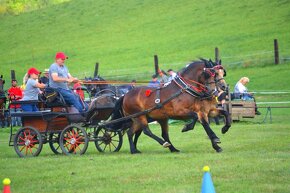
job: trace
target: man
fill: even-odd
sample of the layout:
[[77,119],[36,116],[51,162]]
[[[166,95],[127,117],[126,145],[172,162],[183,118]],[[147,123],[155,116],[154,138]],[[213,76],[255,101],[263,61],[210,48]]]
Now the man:
[[64,99],[67,104],[72,105],[80,112],[82,112],[86,111],[88,107],[80,98],[80,97],[75,94],[69,89],[68,84],[69,83],[74,83],[78,82],[78,79],[73,77],[64,63],[67,58],[68,60],[68,57],[62,52],[57,52],[55,58],[55,62],[50,66],[49,71],[49,86],[53,88],[56,88],[61,95],[62,95]]
[[[21,88],[17,86],[17,79],[16,81],[15,79],[11,81],[11,86],[8,90],[9,98],[11,101],[17,101],[21,99],[22,99],[23,95]],[[21,105],[19,104],[10,104],[9,108],[10,112],[21,112]],[[21,118],[19,117],[13,117],[12,116],[11,121],[12,126],[21,126]]]
[[160,83],[157,77],[158,76],[154,74],[153,76],[152,74],[152,80],[148,83],[148,87],[160,87]]

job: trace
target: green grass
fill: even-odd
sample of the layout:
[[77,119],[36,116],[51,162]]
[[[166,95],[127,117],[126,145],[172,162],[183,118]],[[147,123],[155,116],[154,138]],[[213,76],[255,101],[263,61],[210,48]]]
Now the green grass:
[[[273,124],[258,124],[264,118],[260,115],[254,119],[248,119],[238,123],[234,123],[230,131],[223,136],[220,132],[221,126],[211,125],[221,140],[224,151],[219,154],[213,150],[200,123],[193,132],[181,133],[182,123],[177,123],[170,125],[171,142],[182,152],[178,153],[171,153],[145,135],[141,135],[138,147],[143,153],[139,155],[130,155],[127,138],[124,138],[124,143],[120,152],[109,154],[98,153],[93,143],[89,143],[89,148],[84,156],[73,156],[53,155],[47,143],[38,158],[20,159],[14,151],[13,147],[7,147],[9,134],[8,129],[0,130],[0,146],[1,150],[0,161],[0,180],[8,176],[12,181],[11,187],[13,192],[123,192],[200,192],[203,174],[202,169],[203,165],[209,165],[216,192],[254,192],[288,192],[290,187],[288,181],[290,176],[289,169],[290,165],[289,142],[289,118],[290,114],[288,110],[282,109],[273,109]],[[152,131],[159,135],[161,129],[156,125],[150,125]],[[265,108],[262,112],[265,116]]]
[[[281,58],[289,57],[290,44],[289,15],[290,2],[286,0],[282,1],[207,1],[160,1],[115,1],[74,0],[69,2],[21,14],[16,16],[8,15],[0,15],[0,59],[0,74],[4,74],[9,86],[10,70],[15,69],[19,82],[25,72],[31,65],[40,69],[47,68],[53,61],[55,52],[62,50],[71,57],[67,62],[72,74],[82,78],[93,74],[95,62],[100,62],[100,74],[111,79],[129,80],[133,78],[148,80],[153,72],[153,55],[158,54],[161,68],[166,69],[170,68],[179,69],[189,61],[198,57],[214,58],[214,47],[219,47],[223,62],[227,68],[227,81],[232,89],[241,76],[250,76],[249,91],[290,91],[289,62],[273,66],[273,39],[278,38]],[[260,108],[263,115],[252,119],[245,119],[241,122],[234,123],[230,131],[225,135],[220,134],[220,126],[212,126],[222,141],[223,153],[216,154],[199,123],[193,132],[181,133],[182,123],[171,125],[170,134],[173,143],[182,153],[172,154],[144,135],[141,136],[138,147],[143,153],[139,155],[130,155],[126,136],[121,151],[113,154],[102,154],[97,152],[92,142],[86,155],[73,157],[59,156],[53,155],[47,143],[38,158],[19,159],[12,147],[8,147],[9,129],[0,129],[0,180],[8,176],[12,181],[12,192],[168,192],[199,192],[203,175],[202,167],[209,164],[216,192],[289,192],[290,163],[289,144],[289,120],[290,114],[288,109],[272,109],[273,123],[260,124],[266,113],[266,108]],[[289,95],[256,95],[259,101],[289,101]],[[151,125],[153,133],[160,134],[158,126]]]
[[[72,73],[81,78],[92,75],[95,62],[100,62],[100,74],[113,79],[129,79],[136,78],[149,80],[153,70],[153,55],[158,54],[161,67],[165,69],[171,68],[180,69],[189,61],[199,57],[214,58],[214,47],[219,47],[221,56],[226,66],[235,66],[234,62],[240,62],[239,66],[248,67],[273,63],[273,39],[277,38],[279,42],[280,54],[281,59],[289,56],[290,35],[289,24],[290,17],[289,12],[290,5],[289,1],[229,1],[225,2],[220,0],[214,2],[210,1],[175,1],[171,0],[167,1],[140,1],[130,0],[125,2],[119,1],[95,1],[91,0],[81,1],[72,1],[25,13],[16,16],[4,15],[0,16],[1,60],[1,71],[8,80],[10,69],[15,69],[19,80],[30,65],[42,69],[47,68],[53,61],[55,52],[62,50],[71,57],[67,62]],[[116,77],[116,75],[123,75],[126,77]]]

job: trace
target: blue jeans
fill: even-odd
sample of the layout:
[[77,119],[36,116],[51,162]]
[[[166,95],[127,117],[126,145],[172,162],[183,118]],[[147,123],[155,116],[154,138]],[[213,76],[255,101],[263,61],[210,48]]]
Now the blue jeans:
[[36,105],[37,104],[22,104],[21,106],[23,111],[28,112],[34,112],[39,110]]
[[[11,117],[11,122],[12,126],[21,126],[22,125],[21,121],[21,117]],[[20,108],[10,108],[10,113],[15,112],[21,112],[22,109]]]
[[68,105],[72,105],[80,112],[82,112],[87,111],[88,107],[88,105],[80,99],[80,97],[70,90],[63,89],[61,88],[57,88],[57,89],[59,92],[63,97],[65,101]]

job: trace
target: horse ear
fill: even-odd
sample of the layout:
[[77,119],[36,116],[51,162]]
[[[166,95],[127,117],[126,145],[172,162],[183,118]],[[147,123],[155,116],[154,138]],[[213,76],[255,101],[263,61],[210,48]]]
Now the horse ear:
[[222,64],[221,58],[218,63],[219,65],[223,65]]

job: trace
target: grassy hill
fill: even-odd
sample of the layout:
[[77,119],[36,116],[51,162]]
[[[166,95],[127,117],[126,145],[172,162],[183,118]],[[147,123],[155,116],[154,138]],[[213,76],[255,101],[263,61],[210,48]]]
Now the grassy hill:
[[[6,79],[10,79],[10,70],[15,68],[18,80],[31,65],[41,69],[47,68],[53,61],[55,51],[65,51],[70,57],[67,63],[72,73],[80,78],[93,74],[95,62],[100,62],[100,74],[110,79],[148,79],[153,72],[153,55],[158,54],[161,67],[165,69],[171,68],[180,69],[189,61],[198,57],[214,58],[214,47],[219,47],[221,57],[226,66],[241,67],[262,66],[273,63],[273,39],[278,38],[281,58],[289,58],[290,42],[289,14],[290,2],[286,0],[282,1],[224,1],[220,0],[214,1],[170,0],[166,1],[156,0],[141,1],[129,0],[125,2],[119,1],[72,0],[68,2],[26,13],[15,16],[5,15],[0,16],[0,42],[1,74],[5,75]],[[235,82],[240,76],[242,72],[233,77]]]

